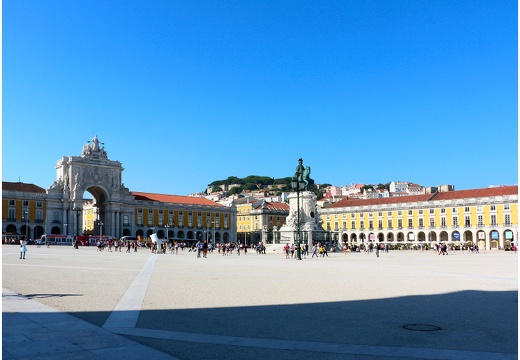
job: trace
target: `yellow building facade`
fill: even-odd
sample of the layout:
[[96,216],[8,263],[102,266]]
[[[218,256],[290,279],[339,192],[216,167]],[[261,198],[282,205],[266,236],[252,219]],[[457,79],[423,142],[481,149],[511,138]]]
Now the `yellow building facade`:
[[273,230],[278,229],[285,224],[285,220],[289,213],[289,205],[285,203],[273,202],[269,202],[265,200],[260,200],[252,201],[246,200],[243,202],[235,204],[237,212],[237,237],[239,242],[243,244],[248,244],[257,243],[263,239],[266,242],[272,241],[273,235]]
[[491,188],[453,191],[402,197],[371,199],[344,199],[319,212],[324,229],[333,233],[335,240],[343,244],[355,246],[372,242],[392,245],[401,244],[415,246],[432,245],[439,242],[473,244],[482,249],[503,249],[517,243],[518,231],[518,185]]

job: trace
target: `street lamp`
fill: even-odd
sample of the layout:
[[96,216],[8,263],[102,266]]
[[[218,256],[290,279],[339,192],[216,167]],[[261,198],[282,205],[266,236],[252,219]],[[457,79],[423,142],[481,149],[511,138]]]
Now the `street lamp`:
[[213,236],[212,243],[214,242],[216,244],[215,232],[216,224],[218,222],[214,221],[212,222],[213,226]]
[[100,228],[100,244],[102,241],[102,231],[103,225],[104,225],[102,221],[99,221],[98,224]]
[[170,239],[169,238],[168,232],[168,228],[170,227],[168,223],[166,225],[165,223],[166,235],[166,240]]
[[79,234],[79,214],[81,210],[81,208],[77,207],[73,207],[72,211],[73,210],[75,212],[76,216],[76,231],[75,236],[76,234],[76,241]]
[[25,231],[26,229],[25,233],[26,231],[25,238],[27,242],[28,239],[28,231],[29,233],[28,224],[29,221],[28,216],[28,206],[25,211],[26,228]]
[[303,180],[303,169],[299,166],[296,171],[295,175],[291,181],[291,185],[292,189],[296,191],[297,195],[297,220],[296,224],[297,228],[297,260],[302,260],[301,255],[301,248],[300,244],[301,240],[300,225],[300,214],[299,197],[299,193],[305,189],[306,184]]

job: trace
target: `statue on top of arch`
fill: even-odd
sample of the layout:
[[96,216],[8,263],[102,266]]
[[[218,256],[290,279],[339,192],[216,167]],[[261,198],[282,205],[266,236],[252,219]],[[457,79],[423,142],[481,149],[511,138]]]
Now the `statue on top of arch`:
[[[85,144],[83,146],[82,156],[94,156],[98,157],[107,158],[107,153],[104,148],[104,143],[101,143],[96,135],[93,139],[89,141]],[[100,144],[102,145],[100,148]]]

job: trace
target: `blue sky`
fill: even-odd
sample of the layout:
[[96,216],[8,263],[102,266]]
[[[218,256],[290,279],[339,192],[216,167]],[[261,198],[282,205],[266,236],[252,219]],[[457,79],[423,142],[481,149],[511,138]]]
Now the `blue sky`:
[[3,5],[3,56],[2,180],[33,183],[46,188],[56,179],[55,163],[63,156],[80,156],[83,145],[96,134],[103,143],[110,159],[120,161],[125,169],[122,180],[130,190],[184,195],[205,189],[210,182],[233,176],[263,175],[278,178],[292,175],[300,157],[312,168],[311,177],[318,183],[344,184],[410,181],[426,185],[453,184],[457,190],[518,183],[517,2],[512,0],[366,1],[238,1],[177,1],[169,0],[135,1],[4,0]]

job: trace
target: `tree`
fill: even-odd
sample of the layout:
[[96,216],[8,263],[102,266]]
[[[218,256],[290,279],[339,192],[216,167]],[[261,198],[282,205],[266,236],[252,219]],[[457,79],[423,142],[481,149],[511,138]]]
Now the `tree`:
[[246,190],[257,190],[257,188],[256,184],[252,183],[247,183],[243,185],[243,189]]
[[240,186],[234,186],[228,191],[228,195],[230,195],[239,194],[243,192],[243,188]]
[[211,193],[212,191],[212,193],[217,192],[221,192],[223,191],[221,187],[217,185],[213,185]]

